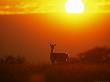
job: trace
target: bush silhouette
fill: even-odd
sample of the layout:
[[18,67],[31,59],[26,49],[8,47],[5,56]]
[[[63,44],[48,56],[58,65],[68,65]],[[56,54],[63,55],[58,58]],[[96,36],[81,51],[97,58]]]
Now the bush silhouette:
[[15,57],[11,55],[9,55],[4,58],[1,57],[0,60],[0,64],[22,64],[26,62],[24,57],[18,57],[20,56]]
[[104,47],[98,47],[94,48],[83,53],[81,53],[80,52],[79,57],[81,61],[81,62],[86,63],[110,63],[110,48]]

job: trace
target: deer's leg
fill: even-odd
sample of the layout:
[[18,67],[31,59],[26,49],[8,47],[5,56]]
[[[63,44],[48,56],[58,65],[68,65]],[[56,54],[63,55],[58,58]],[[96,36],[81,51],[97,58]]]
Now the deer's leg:
[[55,64],[55,60],[51,60],[51,64]]

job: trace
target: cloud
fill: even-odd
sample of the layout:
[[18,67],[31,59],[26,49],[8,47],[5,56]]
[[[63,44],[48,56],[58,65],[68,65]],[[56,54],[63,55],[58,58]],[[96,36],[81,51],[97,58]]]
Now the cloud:
[[3,4],[1,5],[0,6],[0,14],[16,14],[31,13],[43,13],[54,12],[58,12],[62,11],[64,6],[64,2],[61,2],[56,0],[56,1],[43,0],[39,1],[41,0],[37,1],[33,0],[34,1],[25,0],[21,2],[22,1],[18,2],[17,1],[15,2],[11,0],[11,2],[7,1],[3,2],[0,2],[0,4]]
[[[60,13],[58,12],[65,12],[64,8],[65,4],[65,1],[67,0],[21,0],[23,1],[19,0],[14,1],[16,0],[0,0],[0,14],[22,14],[37,13],[45,13],[56,12]],[[94,8],[100,9],[101,12],[106,12],[104,11],[109,12],[110,12],[110,2],[98,2],[92,6],[96,6]],[[93,8],[92,12],[95,11]]]

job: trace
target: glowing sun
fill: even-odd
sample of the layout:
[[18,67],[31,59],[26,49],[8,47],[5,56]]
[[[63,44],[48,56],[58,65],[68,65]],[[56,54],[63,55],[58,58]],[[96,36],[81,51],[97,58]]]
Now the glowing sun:
[[65,8],[67,13],[75,13],[76,14],[85,12],[84,11],[84,2],[83,4],[82,0],[68,0],[66,3]]

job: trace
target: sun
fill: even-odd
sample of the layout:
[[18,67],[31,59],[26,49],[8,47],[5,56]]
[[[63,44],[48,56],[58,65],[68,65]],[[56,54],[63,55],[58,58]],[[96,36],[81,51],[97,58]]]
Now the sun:
[[82,1],[83,0],[68,0],[66,3],[65,8],[67,13],[75,13],[76,14],[83,13],[85,9],[84,4]]

